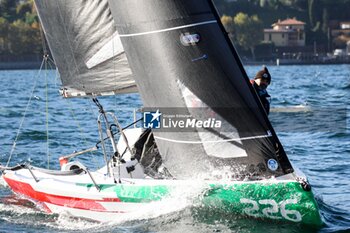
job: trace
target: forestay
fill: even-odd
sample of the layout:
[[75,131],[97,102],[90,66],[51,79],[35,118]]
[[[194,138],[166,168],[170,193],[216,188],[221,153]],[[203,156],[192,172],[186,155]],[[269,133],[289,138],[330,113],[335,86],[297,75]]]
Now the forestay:
[[207,0],[158,0],[150,1],[128,0],[109,0],[110,7],[140,93],[145,107],[186,109],[186,114],[191,115],[198,120],[213,117],[222,121],[222,128],[196,129],[192,132],[180,128],[172,132],[164,130],[154,130],[155,138],[164,162],[171,173],[179,178],[193,178],[197,176],[213,176],[226,174],[237,179],[257,179],[281,176],[292,172],[293,169],[250,83],[239,58],[222,25],[212,2]]
[[107,0],[92,0],[88,1],[82,0],[35,0],[35,3],[43,29],[62,81],[62,92],[65,97],[109,95],[113,94],[133,92],[137,91],[118,33],[115,28],[112,16],[108,6]]

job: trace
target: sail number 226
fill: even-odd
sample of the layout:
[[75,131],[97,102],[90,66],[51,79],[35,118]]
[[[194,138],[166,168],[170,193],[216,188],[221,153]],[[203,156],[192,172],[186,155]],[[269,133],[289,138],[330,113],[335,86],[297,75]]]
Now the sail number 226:
[[[291,210],[287,209],[287,205],[296,204],[297,204],[297,200],[295,199],[287,199],[278,203],[275,200],[271,199],[265,199],[257,201],[249,199],[243,198],[241,200],[240,198],[240,203],[244,204],[248,204],[249,206],[243,209],[243,212],[248,215],[251,216],[257,217],[261,217],[261,214],[269,218],[276,219],[284,219],[295,222],[300,222],[302,219],[301,213],[295,210]],[[260,208],[263,207],[262,209]]]

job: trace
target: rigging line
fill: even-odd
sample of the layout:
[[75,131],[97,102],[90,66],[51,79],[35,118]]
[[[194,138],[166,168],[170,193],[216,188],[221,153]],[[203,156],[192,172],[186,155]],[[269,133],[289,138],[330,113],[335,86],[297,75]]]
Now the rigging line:
[[158,33],[163,32],[171,31],[174,30],[186,28],[203,25],[217,23],[217,20],[208,20],[210,21],[205,21],[197,23],[190,24],[174,27],[157,30],[150,31],[138,33],[124,34],[119,34],[119,37],[129,37],[145,35]]
[[43,54],[45,55],[49,54],[47,52],[47,48],[46,43],[45,36],[42,26],[40,19],[39,17],[40,25],[39,23],[40,34],[42,45],[43,50]]
[[154,138],[165,141],[178,143],[189,144],[196,144],[213,143],[227,142],[236,141],[250,140],[252,139],[265,138],[272,137],[272,135],[259,135],[261,136],[256,136],[239,138],[225,139],[221,140],[205,141],[188,141],[171,139],[157,136],[154,136]]
[[[49,61],[55,66],[55,70],[57,66],[56,65],[54,60],[49,56],[48,55],[48,59],[47,57],[48,61]],[[52,68],[51,64],[49,63],[51,68]]]
[[57,83],[58,77],[59,75],[56,68],[54,61],[52,59],[48,58],[49,63],[48,63],[50,71],[51,70],[55,70],[55,83],[54,83],[56,88],[59,89],[59,87]]
[[[83,128],[80,123],[76,116],[74,109],[70,100],[71,99],[64,98],[67,104],[71,114],[74,122],[77,126],[81,137],[83,141],[83,144],[87,146],[89,145],[87,141],[86,133],[84,132]],[[97,159],[93,156],[93,152],[90,151],[89,153],[92,157],[94,161],[95,164],[99,164],[98,163]]]
[[[112,53],[115,54],[115,50],[116,50],[115,48],[114,37],[117,32],[117,36],[119,36],[119,35],[118,31],[117,31],[115,26],[112,27],[116,30],[115,31],[112,35],[111,39],[112,43]],[[114,58],[118,55],[116,55],[111,58],[113,60],[111,60],[113,68],[113,73],[116,74],[117,74],[117,59]],[[117,109],[117,95],[114,95],[114,108]],[[118,82],[117,75],[114,76],[115,86],[118,86]]]
[[[86,133],[84,132],[83,127],[82,128],[79,121],[77,118],[71,103],[70,99],[66,98],[63,98],[67,104],[73,119],[73,120],[77,126],[80,133],[80,137],[82,138],[84,146],[85,145],[89,145],[87,141]],[[55,70],[55,76],[56,80],[55,85],[58,90],[59,88],[57,84],[57,80],[59,80],[59,73],[56,66],[56,69],[53,68],[53,64],[54,66],[55,64],[53,60],[49,57],[49,61],[50,61],[49,65],[52,70]],[[97,159],[93,156],[93,152],[91,151],[89,151],[90,156],[92,156],[95,164],[99,163],[98,162]]]
[[[77,126],[80,133],[80,138],[81,136],[84,145],[89,145],[87,141],[87,137],[86,134],[81,126],[81,125],[75,114],[74,109],[71,102],[68,98],[63,98],[67,104],[74,122]],[[57,84],[57,80],[59,80],[59,73],[56,67],[54,70],[52,65],[56,65],[55,64],[53,60],[49,58],[49,61],[52,63],[49,63],[50,68],[55,71],[56,82],[55,85],[58,90],[59,88]],[[97,159],[92,155],[95,154],[91,151],[88,151],[89,155],[92,156],[94,163],[96,164],[98,163]]]
[[[96,119],[98,119],[99,115],[99,112],[94,109],[96,109],[95,106],[97,105],[93,106],[93,100],[93,99],[98,97],[90,97],[90,101],[91,99],[92,101],[84,102],[88,104],[89,108],[89,109],[91,113],[94,117]],[[104,166],[104,164],[102,165],[97,161],[96,157],[93,157],[94,161],[98,168],[100,168]],[[103,153],[105,153],[105,149],[102,149]],[[99,123],[97,123],[98,125],[99,127]],[[100,132],[99,133],[100,135]]]
[[14,152],[18,138],[26,116],[28,109],[34,95],[34,91],[35,91],[38,79],[39,76],[41,72],[45,62],[45,58],[43,58],[43,60],[41,64],[38,72],[34,78],[34,83],[29,100],[28,101],[24,112],[21,120],[20,125],[17,131],[15,139],[12,146],[8,160],[6,164],[6,168],[8,166],[12,158],[12,156]]
[[[86,133],[84,132],[83,128],[80,123],[80,122],[77,117],[75,113],[74,108],[73,108],[71,99],[67,98],[63,98],[66,103],[68,106],[68,108],[75,124],[78,128],[79,133],[84,145],[88,146],[89,145],[87,139]],[[97,159],[93,156],[93,152],[89,151],[90,157],[91,155],[93,159],[95,164],[99,164],[98,163]],[[60,76],[59,75],[56,68],[56,77]]]
[[46,138],[47,146],[46,150],[47,158],[47,167],[49,170],[50,166],[50,151],[49,144],[50,146],[49,139],[49,109],[48,105],[49,99],[48,94],[49,90],[48,83],[48,62],[46,54],[44,55],[45,67],[45,74],[44,72],[46,86],[45,95],[46,101],[45,105],[46,115]]
[[[122,128],[122,130],[124,130],[136,124],[142,120],[143,120],[143,117],[130,124]],[[96,144],[96,148],[97,147],[99,146],[97,145],[101,143],[101,141],[98,141]],[[115,135],[119,134],[119,131],[115,132],[112,134]],[[106,140],[110,138],[108,137],[107,137],[102,140]],[[113,126],[112,124],[111,126]]]

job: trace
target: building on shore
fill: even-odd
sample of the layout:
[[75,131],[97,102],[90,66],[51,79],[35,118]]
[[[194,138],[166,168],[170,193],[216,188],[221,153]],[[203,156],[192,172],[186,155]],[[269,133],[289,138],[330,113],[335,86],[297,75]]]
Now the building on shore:
[[272,25],[272,29],[264,29],[264,42],[268,42],[273,43],[277,47],[288,47],[301,46],[305,46],[305,23],[296,19],[297,18],[288,18],[282,21],[280,20]]
[[342,51],[344,55],[350,55],[349,43],[350,41],[350,21],[340,21],[332,20],[329,25],[331,38],[332,44],[333,49],[334,47],[334,52],[338,51]]

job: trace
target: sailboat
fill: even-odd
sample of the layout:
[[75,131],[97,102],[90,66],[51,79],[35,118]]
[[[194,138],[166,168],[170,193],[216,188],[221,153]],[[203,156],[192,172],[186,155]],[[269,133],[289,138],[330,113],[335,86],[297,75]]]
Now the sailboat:
[[[291,164],[249,80],[238,55],[222,25],[213,3],[209,0],[157,0],[153,1],[125,0],[74,0],[35,0],[41,22],[62,81],[61,93],[65,98],[84,97],[93,99],[100,112],[98,126],[101,137],[99,142],[106,165],[95,172],[72,158],[97,147],[60,157],[61,170],[50,170],[26,164],[2,167],[4,180],[13,191],[35,202],[46,211],[52,213],[68,213],[73,216],[100,221],[113,221],[122,215],[140,213],[150,204],[165,200],[176,190],[188,189],[193,181],[203,183],[203,189],[198,198],[202,204],[210,209],[258,218],[320,226],[322,222],[316,202],[307,178]],[[105,110],[96,97],[103,95],[114,95],[138,91],[144,104],[143,128],[123,128],[115,115]],[[111,144],[114,153],[107,153],[106,143]],[[116,132],[120,137],[116,143]]]

